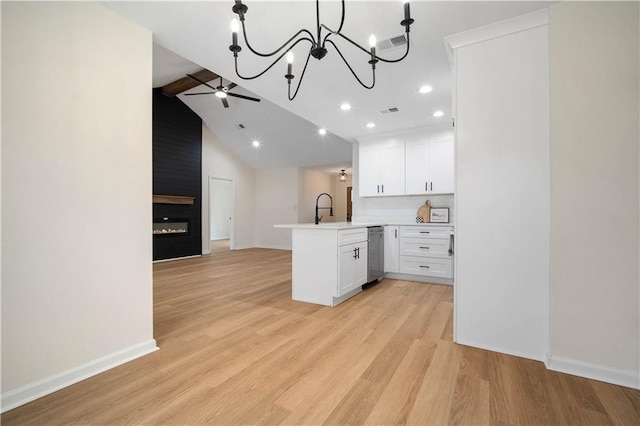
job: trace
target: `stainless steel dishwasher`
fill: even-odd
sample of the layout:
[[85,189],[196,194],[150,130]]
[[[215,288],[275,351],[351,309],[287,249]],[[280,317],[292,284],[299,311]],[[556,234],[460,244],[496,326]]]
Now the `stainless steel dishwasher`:
[[368,227],[368,262],[367,283],[379,280],[384,275],[384,228],[381,226]]

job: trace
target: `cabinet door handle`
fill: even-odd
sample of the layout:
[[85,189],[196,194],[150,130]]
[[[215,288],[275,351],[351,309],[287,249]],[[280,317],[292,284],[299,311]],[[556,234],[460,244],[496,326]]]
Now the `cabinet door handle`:
[[429,250],[431,248],[429,247],[420,246],[419,248],[421,249],[425,249]]
[[428,269],[431,267],[427,266],[421,265],[418,267]]
[[429,231],[420,231],[421,234],[428,234],[431,232]]
[[429,182],[425,181],[425,191],[428,191],[428,183]]
[[431,182],[430,185],[430,189],[432,192],[433,188],[433,182]]
[[396,238],[397,238],[397,234],[398,230],[396,229],[394,229],[395,237]]
[[454,235],[453,230],[450,234],[449,243],[449,247],[448,252],[449,256],[452,256],[454,253]]
[[356,248],[354,248],[353,251],[353,258],[356,259],[357,259]]
[[380,185],[377,185],[377,193],[380,193]]
[[382,193],[384,193],[384,185],[383,184],[381,185]]

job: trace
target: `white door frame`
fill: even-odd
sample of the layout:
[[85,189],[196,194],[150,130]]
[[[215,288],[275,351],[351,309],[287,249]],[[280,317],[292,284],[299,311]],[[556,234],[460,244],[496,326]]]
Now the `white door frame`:
[[207,220],[208,224],[207,235],[207,241],[208,253],[211,253],[211,215],[212,205],[211,192],[212,180],[220,180],[230,182],[231,186],[231,209],[230,232],[230,249],[234,251],[235,247],[235,183],[233,179],[209,175],[208,178],[207,198],[208,196],[207,213]]

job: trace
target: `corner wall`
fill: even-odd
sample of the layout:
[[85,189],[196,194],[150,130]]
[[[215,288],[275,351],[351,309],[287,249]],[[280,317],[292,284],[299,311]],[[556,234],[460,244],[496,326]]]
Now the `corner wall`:
[[152,34],[97,3],[72,2],[64,3],[2,2],[2,269],[2,411],[7,410],[155,350],[152,315],[151,158],[151,112]]
[[637,2],[561,2],[550,7],[551,191],[550,368],[561,371],[634,387],[640,387],[640,286],[639,263],[640,254],[639,115],[639,14]]
[[209,204],[209,177],[232,180],[232,189],[234,197],[234,203],[232,207],[234,220],[232,226],[231,232],[233,244],[232,249],[241,249],[254,247],[255,188],[255,171],[244,163],[224,146],[214,134],[203,124],[202,131],[202,254],[210,253]]

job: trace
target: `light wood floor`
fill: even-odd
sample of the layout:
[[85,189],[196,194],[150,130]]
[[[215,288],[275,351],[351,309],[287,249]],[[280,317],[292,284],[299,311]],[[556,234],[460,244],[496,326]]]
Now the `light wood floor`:
[[154,264],[155,337],[161,350],[3,414],[3,425],[22,424],[50,425],[61,424],[406,424],[426,425],[469,424],[521,425],[526,424],[574,425],[640,424],[640,392],[549,371],[541,363],[452,344],[452,288],[387,279],[337,307],[329,308],[291,301],[290,252],[274,250],[252,249],[240,251],[224,251],[200,258]]

